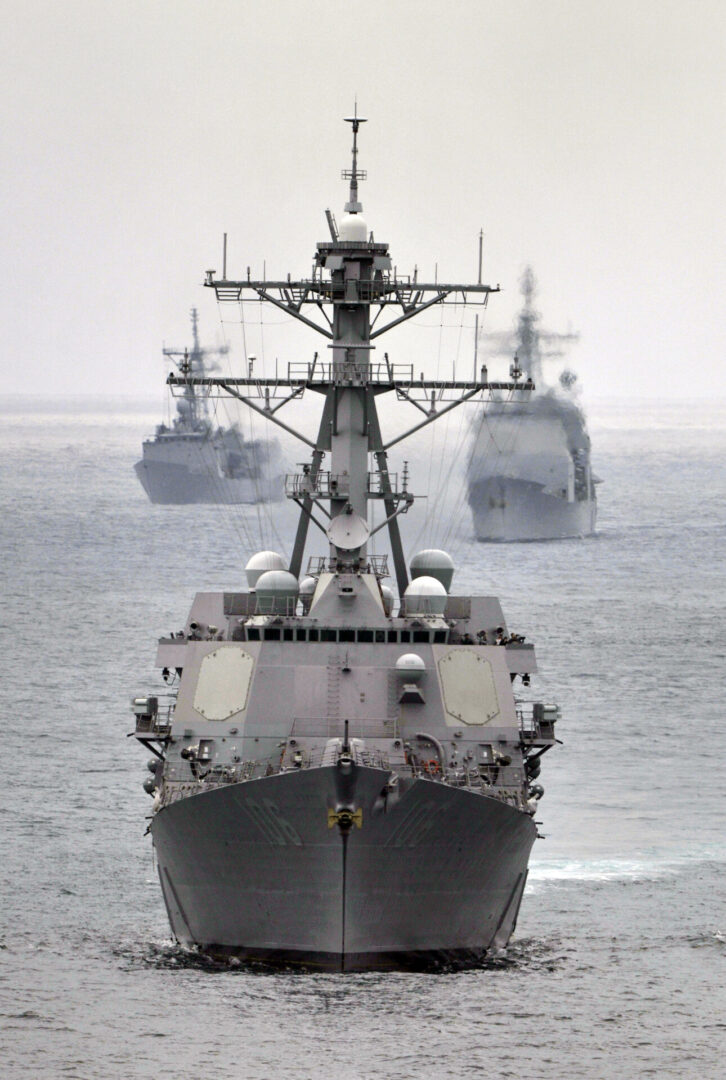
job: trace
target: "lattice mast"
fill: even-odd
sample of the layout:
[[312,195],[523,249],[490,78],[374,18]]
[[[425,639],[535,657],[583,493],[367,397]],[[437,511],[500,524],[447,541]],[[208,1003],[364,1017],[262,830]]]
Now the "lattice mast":
[[[494,390],[522,396],[534,388],[532,382],[489,383],[484,376],[468,381],[415,379],[412,366],[371,360],[376,337],[436,304],[456,301],[485,305],[497,285],[423,283],[394,273],[387,244],[373,241],[363,217],[357,185],[367,176],[358,166],[358,132],[365,119],[356,115],[345,119],[353,127],[352,167],[341,175],[349,181],[349,196],[339,228],[328,210],[331,239],[317,244],[312,278],[294,281],[252,280],[217,280],[215,270],[207,270],[205,285],[214,289],[219,301],[266,301],[278,307],[327,338],[328,359],[288,365],[287,378],[189,378],[190,383],[205,386],[208,392],[234,396],[311,447],[311,460],[302,473],[286,478],[287,493],[301,509],[289,570],[299,576],[310,521],[327,534],[331,570],[360,570],[368,567],[368,501],[382,499],[386,518],[374,531],[387,526],[399,594],[403,594],[409,581],[398,525],[398,515],[407,511],[415,497],[388,471],[388,451],[392,446],[464,402]],[[425,417],[409,429],[384,442],[375,401],[380,394],[392,392],[421,411]],[[322,394],[324,401],[317,437],[314,441],[282,421],[276,413],[288,402],[301,398],[307,389]],[[183,385],[180,378],[171,374],[168,381],[173,386]],[[329,470],[322,468],[329,454]],[[369,454],[376,467],[369,469]]]

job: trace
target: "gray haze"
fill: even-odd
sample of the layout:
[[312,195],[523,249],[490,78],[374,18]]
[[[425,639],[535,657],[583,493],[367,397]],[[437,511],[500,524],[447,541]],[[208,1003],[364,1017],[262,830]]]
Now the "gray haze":
[[[389,241],[398,269],[460,280],[476,275],[477,230],[485,228],[485,279],[507,288],[491,302],[487,325],[506,329],[518,308],[520,269],[531,262],[539,282],[538,304],[549,327],[577,327],[583,338],[571,357],[590,398],[612,395],[714,397],[726,344],[719,300],[726,286],[723,198],[726,7],[720,2],[620,0],[610,3],[515,0],[453,3],[368,0],[366,4],[160,0],[67,0],[62,4],[33,1],[7,11],[1,72],[3,110],[3,393],[107,393],[162,397],[161,345],[188,341],[188,308],[199,305],[204,339],[214,341],[221,331],[214,297],[200,288],[204,268],[221,268],[221,234],[230,233],[230,275],[256,272],[308,274],[315,242],[326,235],[324,207],[340,213],[345,194],[339,170],[348,164],[349,133],[339,119],[350,112],[355,94],[369,123],[361,134],[361,163],[371,178],[361,187],[366,219],[378,238]],[[427,344],[440,313],[390,338],[389,349],[432,370],[441,363],[470,364],[473,314],[451,311],[437,353]],[[316,343],[267,313],[264,328],[247,326],[247,346],[267,363],[307,358]],[[229,306],[225,331],[239,361],[242,346],[238,312]]]

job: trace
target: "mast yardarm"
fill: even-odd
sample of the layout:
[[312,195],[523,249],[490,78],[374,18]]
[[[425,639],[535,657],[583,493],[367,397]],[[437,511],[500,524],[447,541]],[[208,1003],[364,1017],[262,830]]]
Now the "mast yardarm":
[[[216,280],[215,271],[207,271],[205,285],[215,290],[218,301],[269,301],[328,339],[329,359],[288,364],[287,378],[206,378],[192,381],[205,386],[209,393],[233,396],[312,447],[311,464],[286,480],[286,492],[301,509],[289,570],[299,576],[310,521],[327,534],[331,570],[362,570],[368,566],[368,501],[378,499],[384,503],[385,519],[374,531],[387,526],[398,588],[401,596],[409,583],[397,518],[411,506],[414,497],[388,469],[387,448],[466,401],[491,396],[492,389],[522,398],[533,389],[533,382],[488,383],[485,373],[470,381],[415,379],[412,366],[371,359],[376,337],[434,305],[455,302],[485,306],[496,285],[424,283],[393,271],[388,245],[370,239],[358,199],[358,182],[367,174],[358,168],[358,133],[364,118],[355,115],[346,120],[353,128],[352,169],[342,171],[351,186],[337,238],[317,243],[312,278],[295,280]],[[378,422],[377,397],[390,391],[425,414],[423,420],[385,442]],[[314,442],[281,420],[277,413],[287,402],[301,398],[307,390],[322,394],[324,401],[318,433]],[[173,374],[168,381],[173,388],[183,383]],[[329,455],[329,470],[323,471],[324,456]]]
[[[277,551],[257,551],[246,564],[247,591],[198,592],[183,630],[160,641],[157,661],[172,684],[168,698],[140,696],[133,701],[137,739],[155,752],[144,787],[154,799],[150,827],[169,919],[176,939],[205,953],[344,972],[476,963],[502,951],[514,930],[538,822],[540,756],[554,745],[558,706],[516,698],[514,679],[527,686],[536,666],[533,646],[508,629],[497,597],[451,593],[455,563],[445,551],[427,549],[404,561],[398,519],[412,505],[407,464],[397,475],[388,457],[392,446],[466,401],[488,397],[496,389],[509,401],[526,399],[533,384],[518,372],[511,382],[492,384],[475,368],[470,381],[431,379],[377,350],[377,337],[435,304],[487,304],[489,285],[423,283],[394,271],[387,244],[374,242],[358,201],[358,136],[362,122],[355,109],[347,206],[339,224],[328,214],[329,240],[318,242],[309,279],[220,281],[211,270],[206,279],[220,301],[271,303],[316,331],[327,345],[306,362],[290,362],[283,377],[190,377],[209,394],[231,394],[308,445],[311,454],[285,482],[285,491],[301,510],[289,570]],[[309,392],[322,395],[322,410],[315,438],[280,419],[284,406]],[[417,413],[407,430],[381,431],[377,399],[388,392]],[[389,554],[368,554],[373,532],[387,527],[401,602],[385,584]],[[311,556],[301,582],[301,565],[310,523],[325,534],[327,550]],[[371,514],[371,500],[382,502],[383,513]],[[174,374],[171,386],[184,388],[185,380]]]

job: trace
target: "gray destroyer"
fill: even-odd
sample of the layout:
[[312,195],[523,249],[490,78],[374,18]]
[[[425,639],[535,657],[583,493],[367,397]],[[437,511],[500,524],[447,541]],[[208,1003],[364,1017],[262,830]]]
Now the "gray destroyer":
[[[504,948],[514,928],[535,838],[541,756],[555,743],[556,705],[524,698],[536,667],[533,645],[508,630],[497,598],[453,592],[454,562],[438,549],[418,552],[406,563],[398,521],[413,503],[406,472],[390,472],[388,452],[402,440],[465,402],[526,393],[518,382],[426,380],[407,366],[373,358],[377,337],[437,303],[486,304],[492,289],[485,285],[422,283],[394,272],[388,247],[369,233],[358,197],[357,137],[363,118],[352,117],[353,145],[349,197],[339,226],[328,211],[330,239],[317,243],[312,277],[271,281],[206,277],[220,302],[269,299],[326,339],[329,356],[287,365],[287,376],[271,379],[192,378],[209,393],[230,394],[289,430],[277,413],[288,402],[315,393],[323,403],[316,437],[295,433],[308,447],[309,463],[286,478],[286,492],[301,511],[289,561],[271,550],[254,553],[246,564],[247,590],[197,594],[183,630],[159,641],[157,661],[168,684],[165,693],[134,698],[135,737],[152,752],[145,788],[153,798],[150,828],[171,929],[178,941],[209,954],[340,971],[411,968],[438,962],[473,963]],[[377,399],[390,392],[418,418],[407,430],[384,434],[378,419]],[[398,597],[387,584],[388,556],[370,554],[370,536],[386,527]],[[322,551],[304,561],[310,524],[321,535]],[[382,524],[370,526],[372,502],[384,508]],[[173,374],[168,381],[179,392],[186,380]]]
[[207,397],[192,380],[207,375],[211,367],[207,360],[212,354],[225,355],[229,349],[208,350],[200,347],[197,309],[192,309],[193,345],[191,351],[163,348],[163,354],[172,361],[184,381],[183,392],[176,398],[176,415],[170,425],[159,424],[153,438],[143,441],[141,458],[133,467],[152,504],[192,504],[199,503],[232,504],[278,501],[283,497],[284,472],[278,443],[274,440],[246,440],[237,426],[215,426],[210,419]]
[[[523,305],[514,337],[515,359],[510,372],[515,378],[526,372],[538,386],[537,392],[515,404],[493,402],[475,418],[475,435],[467,472],[468,498],[478,541],[513,541],[546,540],[593,534],[597,512],[596,489],[590,461],[590,441],[584,416],[574,396],[576,376],[567,370],[562,373],[558,387],[546,385],[543,375],[543,345],[559,345],[576,339],[575,335],[546,333],[539,330],[539,316],[534,307],[535,281],[529,268],[522,278]],[[512,335],[486,334],[484,338],[506,349],[512,344]]]

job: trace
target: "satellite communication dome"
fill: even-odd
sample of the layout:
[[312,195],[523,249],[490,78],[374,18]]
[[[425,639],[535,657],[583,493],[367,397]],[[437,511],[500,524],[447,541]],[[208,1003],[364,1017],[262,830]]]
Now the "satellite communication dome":
[[411,582],[404,593],[405,616],[418,615],[443,615],[446,607],[447,597],[446,589],[440,581],[430,576],[420,576]]
[[274,569],[263,572],[256,581],[257,605],[258,613],[267,614],[293,614],[299,591],[299,584],[294,575],[285,570]]
[[357,214],[345,214],[341,220],[339,231],[339,239],[343,241],[366,242],[368,238],[367,224],[363,218]]
[[311,607],[317,585],[317,580],[309,574],[300,581],[299,593],[302,604],[303,614],[307,614]]
[[455,568],[452,558],[445,551],[437,549],[428,549],[417,553],[413,557],[410,564],[411,578],[417,579],[423,576],[428,576],[434,578],[440,582],[448,592],[451,586]]
[[424,660],[418,655],[414,653],[407,653],[398,658],[395,665],[397,673],[404,676],[409,682],[417,682],[425,672],[426,669]]
[[274,570],[286,570],[285,562],[280,554],[272,551],[261,551],[253,555],[246,564],[245,571],[249,589],[253,591],[259,578],[265,571]]
[[387,617],[390,617],[393,608],[394,598],[393,592],[389,586],[381,585],[381,590],[384,612]]

